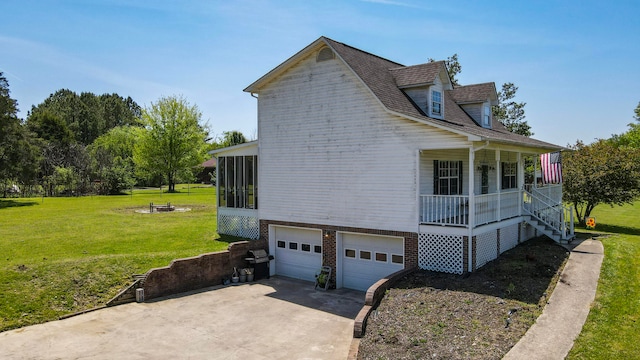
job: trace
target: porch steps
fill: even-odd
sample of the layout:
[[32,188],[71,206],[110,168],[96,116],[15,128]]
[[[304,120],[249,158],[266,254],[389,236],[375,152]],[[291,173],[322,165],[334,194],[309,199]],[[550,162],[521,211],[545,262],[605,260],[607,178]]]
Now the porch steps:
[[566,244],[570,243],[573,239],[574,235],[569,235],[569,237],[563,240],[562,234],[559,230],[549,226],[546,222],[531,215],[525,217],[527,223],[543,234],[550,238],[556,242],[562,244]]

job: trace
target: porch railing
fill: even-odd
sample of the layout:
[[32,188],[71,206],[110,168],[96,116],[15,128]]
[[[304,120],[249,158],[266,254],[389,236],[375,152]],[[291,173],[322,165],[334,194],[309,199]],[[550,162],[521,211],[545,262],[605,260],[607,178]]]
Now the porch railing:
[[548,199],[552,203],[562,203],[562,184],[553,184],[541,186],[539,187],[532,184],[525,184],[525,190],[533,194],[537,194],[542,196]]
[[478,226],[505,219],[514,217],[520,215],[521,193],[519,190],[505,192],[492,194],[479,195],[475,197],[475,225]]
[[468,211],[469,197],[462,195],[421,195],[421,217],[420,222],[426,224],[464,226],[468,226]]
[[555,199],[539,192],[535,188],[530,191],[524,191],[524,199],[523,208],[525,212],[531,215],[549,227],[557,231],[563,240],[567,239],[574,234],[574,224],[573,209],[569,206],[562,204],[562,202],[555,202]]
[[[469,223],[469,196],[465,195],[421,195],[420,214],[420,222],[424,224],[458,226],[468,227]],[[491,194],[479,195],[475,196],[475,207],[474,216],[475,226],[487,224],[520,215],[520,208],[523,198],[520,190]]]

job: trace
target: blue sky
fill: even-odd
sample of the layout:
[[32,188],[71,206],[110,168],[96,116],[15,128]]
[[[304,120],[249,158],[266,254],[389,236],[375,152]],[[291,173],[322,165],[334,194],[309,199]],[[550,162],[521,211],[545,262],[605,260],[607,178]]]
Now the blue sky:
[[12,97],[18,100],[22,118],[28,110],[59,89],[66,88],[76,92],[113,93],[131,97],[144,107],[163,96],[182,95],[191,103],[198,105],[213,134],[238,129],[251,138],[256,138],[256,100],[241,90],[319,37],[324,36],[406,65],[424,64],[429,58],[444,59],[457,52],[463,68],[458,80],[463,84],[494,81],[498,88],[505,82],[514,82],[519,88],[517,100],[526,102],[526,119],[539,139],[562,145],[581,140],[587,143],[626,131],[640,98],[640,1],[483,1],[351,0],[294,1],[250,0],[245,1],[87,0],[33,1],[29,0],[3,0],[0,4],[0,67],[9,81]]

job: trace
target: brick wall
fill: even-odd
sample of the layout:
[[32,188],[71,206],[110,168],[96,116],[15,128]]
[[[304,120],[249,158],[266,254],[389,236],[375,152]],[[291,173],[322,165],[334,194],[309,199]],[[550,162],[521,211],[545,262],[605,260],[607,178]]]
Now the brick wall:
[[153,269],[146,273],[144,278],[141,282],[141,286],[144,290],[146,300],[164,296],[198,289],[221,284],[224,278],[230,277],[234,267],[241,268],[249,267],[244,259],[247,255],[247,251],[261,248],[268,249],[268,241],[262,240],[236,242],[229,245],[228,250],[204,254],[195,257],[173,260],[169,266]]

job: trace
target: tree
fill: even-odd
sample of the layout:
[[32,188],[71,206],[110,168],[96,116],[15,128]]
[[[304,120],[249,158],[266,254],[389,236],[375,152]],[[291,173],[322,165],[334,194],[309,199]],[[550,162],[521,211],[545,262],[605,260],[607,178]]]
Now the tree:
[[87,145],[91,144],[95,139],[115,126],[136,125],[141,113],[141,107],[129,97],[125,98],[115,94],[105,94],[98,96],[90,92],[83,92],[79,95],[69,89],[61,89],[51,95],[40,104],[32,107],[27,119],[28,123],[32,121],[32,117],[44,112],[51,114],[61,119],[72,133],[75,141]]
[[492,111],[494,118],[501,122],[509,131],[518,134],[529,137],[535,134],[531,130],[531,126],[524,120],[525,116],[524,107],[527,103],[513,101],[519,88],[512,83],[508,82],[503,84],[501,89],[498,94],[499,105],[493,106]]
[[[458,54],[456,53],[449,57],[445,60],[445,64],[451,81],[454,86],[458,86],[460,85],[456,77],[460,73],[462,69],[461,65],[458,60]],[[428,58],[428,62],[435,62],[436,60],[432,58]]]
[[611,141],[618,146],[626,146],[638,149],[640,149],[640,102],[633,112],[635,113],[634,118],[637,122],[628,124],[629,130],[623,134],[617,135],[612,135]]
[[616,146],[613,142],[605,140],[599,140],[588,146],[579,141],[563,156],[563,200],[572,204],[580,223],[584,225],[584,219],[589,216],[594,208],[599,204],[620,205],[633,202],[640,194],[640,149]]
[[246,137],[239,131],[233,130],[235,131],[224,131],[221,137],[218,138],[216,142],[212,143],[209,150],[228,147],[244,143],[248,141]]
[[[534,135],[528,123],[524,120],[525,116],[524,108],[527,103],[513,101],[519,88],[512,83],[508,82],[503,84],[498,94],[499,106],[492,106],[492,113],[495,119],[499,121],[511,132],[529,137]],[[446,59],[445,62],[451,82],[455,86],[460,86],[456,76],[460,74],[462,69],[458,59],[458,55],[454,54]],[[436,61],[430,57],[429,62]]]
[[206,154],[205,141],[208,132],[199,124],[201,114],[196,105],[191,105],[182,97],[171,96],[162,98],[142,112],[142,122],[145,128],[142,132],[134,148],[134,160],[139,172],[149,176],[161,175],[168,182],[169,192],[175,192],[175,181],[181,176],[192,177],[193,168],[203,162]]
[[91,169],[94,179],[99,180],[97,189],[100,194],[117,194],[124,190],[132,187],[136,183],[135,172],[135,166],[133,160],[133,153],[139,128],[130,126],[120,126],[112,128],[109,132],[100,136],[88,147],[88,151],[91,158]]
[[11,182],[17,181],[23,184],[31,180],[33,177],[38,155],[37,149],[34,145],[34,139],[17,116],[17,101],[10,97],[9,83],[0,71],[0,184],[2,187],[0,190],[6,198],[6,190]]

